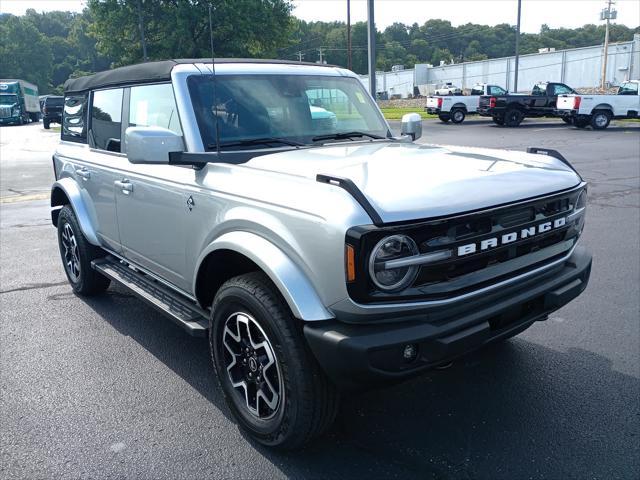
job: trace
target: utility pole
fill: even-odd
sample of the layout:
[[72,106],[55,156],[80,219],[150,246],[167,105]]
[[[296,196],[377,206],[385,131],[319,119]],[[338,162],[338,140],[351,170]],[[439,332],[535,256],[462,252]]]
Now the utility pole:
[[515,65],[514,86],[513,91],[515,94],[518,90],[518,84],[519,62],[519,41],[520,37],[521,15],[521,0],[518,0],[517,19],[517,23],[515,45]]
[[347,68],[352,71],[352,63],[351,42],[351,33],[350,10],[350,0],[347,0]]
[[300,62],[302,62],[303,56],[304,58],[304,55],[302,51],[299,51],[295,54],[297,55]]
[[325,63],[323,61],[323,48],[321,47],[318,48],[319,56],[319,63],[321,64]]
[[143,52],[143,61],[146,62],[148,61],[147,49],[145,37],[143,17],[141,0],[137,0],[137,4],[138,22],[140,36],[141,40],[141,44]]
[[377,98],[376,75],[376,33],[374,17],[374,0],[367,0],[368,26],[368,65],[369,87],[370,93],[374,100]]
[[601,20],[606,20],[604,46],[603,51],[602,68],[601,89],[604,91],[606,87],[607,64],[608,58],[609,32],[610,20],[617,18],[617,11],[611,9],[612,5],[614,4],[614,0],[607,0],[607,7],[601,11]]

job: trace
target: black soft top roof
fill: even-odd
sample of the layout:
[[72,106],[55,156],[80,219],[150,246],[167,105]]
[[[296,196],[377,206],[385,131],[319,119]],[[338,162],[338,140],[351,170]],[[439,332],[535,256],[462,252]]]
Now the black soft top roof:
[[[87,90],[120,85],[170,80],[171,71],[177,64],[211,63],[211,58],[206,59],[175,59],[149,62],[116,68],[91,75],[67,80],[64,85],[65,94],[82,92]],[[286,64],[320,66],[327,66],[331,67],[334,65],[325,65],[306,62],[298,62],[285,60],[251,59],[216,58],[215,63],[252,63],[275,64]]]

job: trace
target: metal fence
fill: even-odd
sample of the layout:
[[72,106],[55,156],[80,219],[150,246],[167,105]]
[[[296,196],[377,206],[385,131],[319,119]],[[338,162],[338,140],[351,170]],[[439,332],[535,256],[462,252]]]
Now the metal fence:
[[[413,95],[416,88],[424,95],[431,93],[435,85],[450,82],[463,88],[469,88],[477,83],[487,83],[496,84],[512,91],[514,86],[515,57],[503,58],[449,65],[433,66],[426,64],[417,64],[414,69],[392,72],[380,72],[376,74],[377,90],[379,94],[383,92],[390,98],[397,95],[403,98]],[[520,56],[518,91],[529,91],[534,83],[542,81],[555,81],[565,83],[575,88],[592,88],[600,85],[603,54],[603,45],[526,55]],[[610,44],[608,52],[607,73],[607,82],[611,85],[617,85],[626,80],[640,78],[640,35],[635,33],[633,41]],[[368,89],[368,76],[361,76],[363,82]]]

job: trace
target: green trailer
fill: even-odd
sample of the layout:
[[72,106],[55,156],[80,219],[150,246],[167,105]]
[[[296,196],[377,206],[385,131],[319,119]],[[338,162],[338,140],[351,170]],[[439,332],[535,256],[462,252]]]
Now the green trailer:
[[38,92],[37,86],[24,80],[14,79],[0,80],[0,125],[9,124],[17,124],[21,125],[30,122],[38,122],[40,118],[40,110]]

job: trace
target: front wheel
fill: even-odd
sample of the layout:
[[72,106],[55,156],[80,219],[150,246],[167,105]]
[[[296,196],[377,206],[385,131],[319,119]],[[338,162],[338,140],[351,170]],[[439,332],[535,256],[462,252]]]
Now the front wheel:
[[464,121],[466,116],[465,111],[459,108],[455,108],[451,113],[451,121],[456,124],[460,124]]
[[596,130],[606,129],[609,125],[611,120],[611,113],[605,110],[601,110],[593,113],[591,117],[590,123],[593,129]]
[[110,285],[110,280],[91,268],[91,261],[104,255],[104,251],[88,242],[82,232],[74,212],[70,206],[66,204],[60,212],[58,219],[58,240],[61,257],[68,280],[75,292],[82,295],[91,295],[103,292]]
[[299,321],[294,318],[277,290],[265,274],[256,272],[229,279],[218,291],[213,304],[209,333],[210,348],[216,374],[229,408],[240,425],[249,435],[262,444],[287,449],[298,448],[322,433],[332,424],[338,409],[339,397],[336,389],[329,381],[307,348]]

